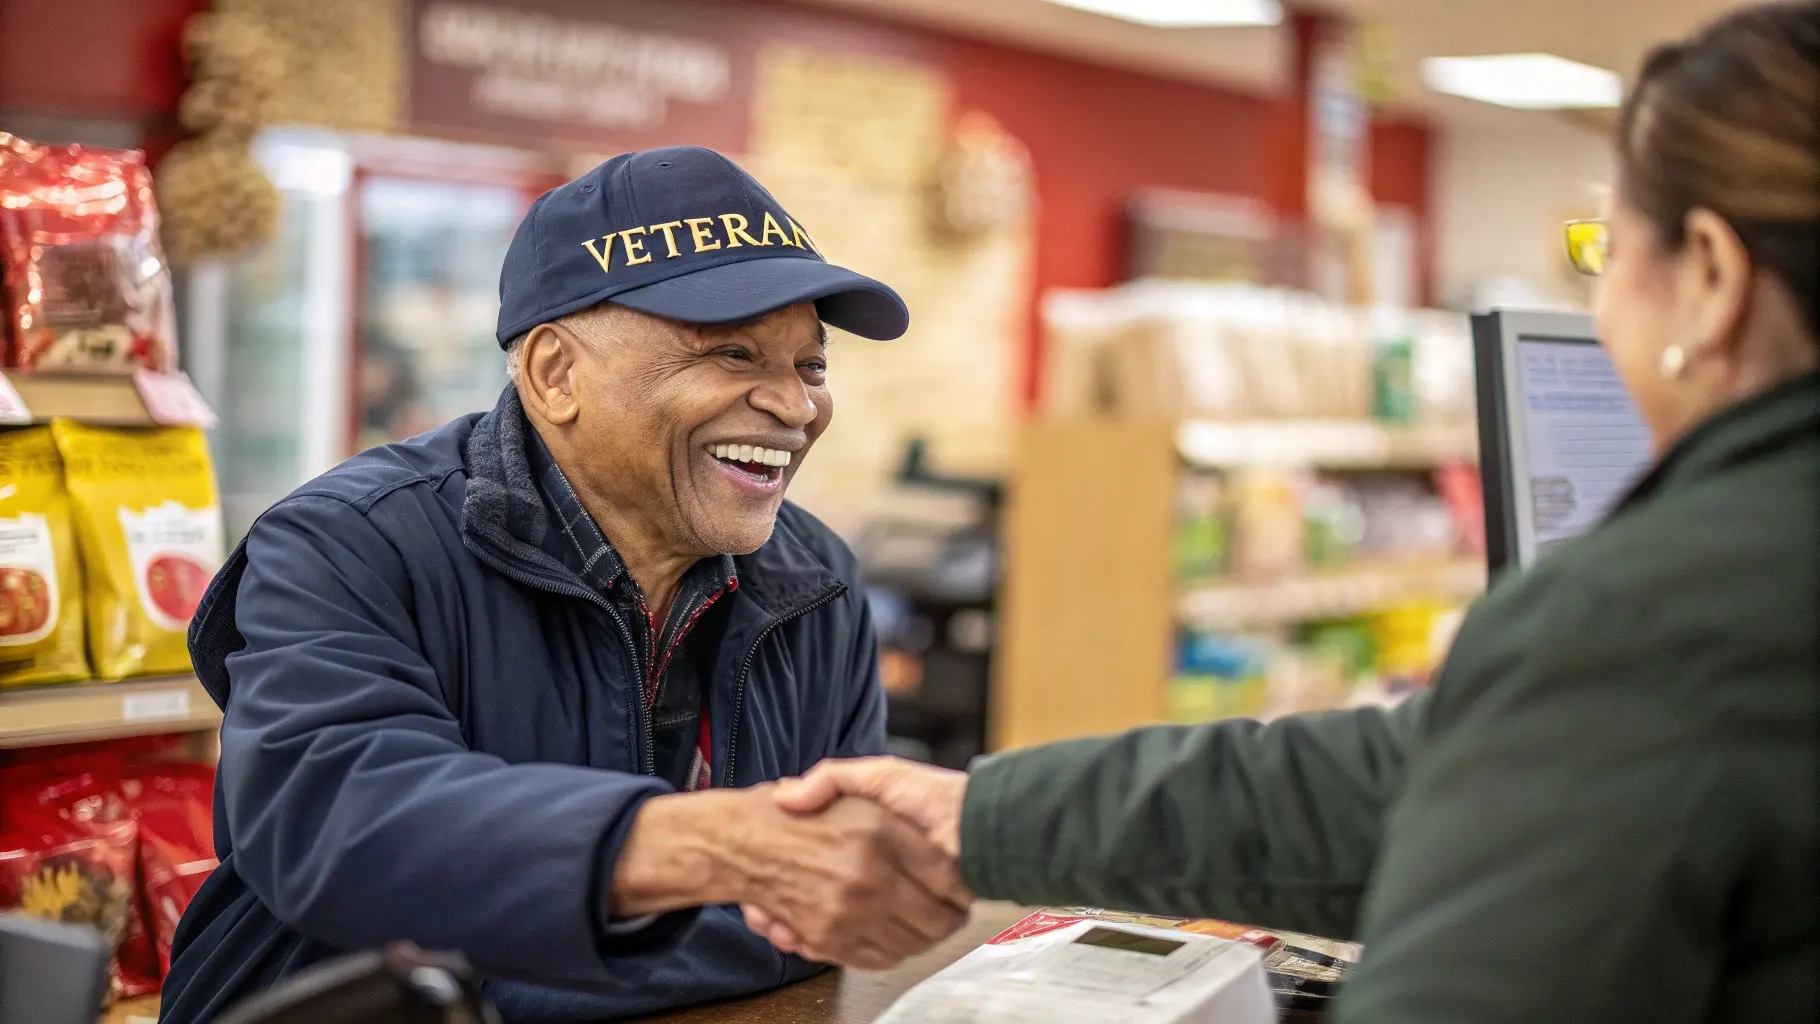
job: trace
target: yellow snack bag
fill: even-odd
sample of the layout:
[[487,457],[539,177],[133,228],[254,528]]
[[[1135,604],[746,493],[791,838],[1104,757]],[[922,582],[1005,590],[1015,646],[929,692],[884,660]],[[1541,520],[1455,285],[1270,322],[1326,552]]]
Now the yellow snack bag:
[[85,569],[89,650],[96,674],[103,679],[190,671],[186,629],[211,579],[223,560],[222,524],[214,476],[204,436],[195,428],[106,428],[57,419],[51,426],[63,459]]
[[32,427],[0,431],[0,688],[81,679],[89,675],[84,649],[83,602],[77,546],[61,461],[50,427]]

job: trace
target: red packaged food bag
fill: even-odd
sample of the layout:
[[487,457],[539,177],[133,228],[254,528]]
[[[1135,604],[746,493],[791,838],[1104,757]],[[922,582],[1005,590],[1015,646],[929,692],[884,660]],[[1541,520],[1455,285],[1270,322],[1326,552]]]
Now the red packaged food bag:
[[110,989],[115,998],[134,998],[158,991],[160,980],[156,958],[139,916],[136,896],[138,828],[116,784],[105,772],[83,772],[68,776],[44,772],[39,766],[21,766],[0,774],[0,912],[16,912],[55,921],[90,925],[102,933],[114,951]]
[[125,372],[139,365],[163,372],[176,368],[175,326],[170,272],[160,243],[151,175],[142,153],[72,146],[46,146],[0,132],[0,291],[10,343],[6,364],[23,369],[74,369]]
[[0,752],[0,773],[33,768],[40,775],[59,775],[72,776],[91,771],[101,774],[118,776],[127,766],[149,761],[175,761],[185,739],[178,734],[153,735],[14,749]]
[[144,917],[156,952],[160,977],[169,971],[174,930],[197,891],[218,864],[214,851],[212,820],[214,768],[190,763],[149,764],[130,770],[122,785],[139,823],[139,851]]
[[1437,487],[1454,519],[1456,530],[1466,550],[1473,554],[1483,556],[1486,552],[1485,515],[1481,478],[1478,468],[1470,465],[1449,465],[1436,471]]

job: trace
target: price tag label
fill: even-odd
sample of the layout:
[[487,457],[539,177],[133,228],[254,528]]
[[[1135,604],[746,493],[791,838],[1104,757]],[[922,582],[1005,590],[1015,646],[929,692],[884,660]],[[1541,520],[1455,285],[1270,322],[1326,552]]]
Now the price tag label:
[[218,418],[188,376],[181,373],[159,373],[141,367],[134,374],[135,386],[152,420],[156,423],[167,426],[191,426],[209,429],[217,426]]
[[128,722],[182,719],[190,715],[190,693],[186,690],[178,689],[166,691],[156,691],[126,695],[122,699],[122,720]]
[[5,374],[0,374],[0,424],[22,425],[32,423],[33,416],[12,383]]

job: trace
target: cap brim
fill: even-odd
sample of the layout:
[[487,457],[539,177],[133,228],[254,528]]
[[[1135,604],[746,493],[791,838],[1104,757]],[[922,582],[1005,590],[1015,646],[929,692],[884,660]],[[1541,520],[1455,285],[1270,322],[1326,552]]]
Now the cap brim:
[[802,302],[815,301],[820,319],[829,325],[868,339],[887,341],[901,337],[908,330],[909,312],[904,300],[891,287],[861,274],[812,259],[782,257],[755,259],[708,268],[614,295],[609,301],[646,313],[688,323],[721,324],[750,320]]

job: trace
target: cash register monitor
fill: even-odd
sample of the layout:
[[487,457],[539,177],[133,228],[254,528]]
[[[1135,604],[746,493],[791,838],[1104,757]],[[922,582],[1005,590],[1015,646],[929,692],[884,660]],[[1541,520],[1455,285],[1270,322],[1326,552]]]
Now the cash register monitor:
[[1528,568],[1554,548],[1599,523],[1646,470],[1652,456],[1649,434],[1604,349],[1597,343],[1590,315],[1499,310],[1472,316],[1488,562],[1493,573],[1511,567]]

